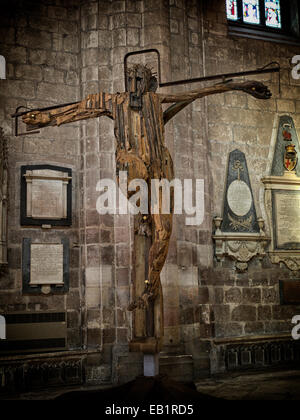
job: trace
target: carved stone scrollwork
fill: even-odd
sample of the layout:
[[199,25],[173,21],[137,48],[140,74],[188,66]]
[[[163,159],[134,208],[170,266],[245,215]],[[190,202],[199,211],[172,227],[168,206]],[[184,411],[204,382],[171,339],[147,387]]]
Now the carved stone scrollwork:
[[216,231],[213,237],[215,241],[215,254],[218,261],[224,261],[226,256],[234,260],[235,260],[236,269],[240,272],[243,272],[247,270],[249,261],[256,256],[261,259],[266,255],[266,249],[269,239],[265,235],[263,228],[264,228],[264,223],[263,219],[258,219],[260,231],[259,233],[240,233],[222,232],[220,228],[222,221],[221,217],[216,217],[214,220]]
[[6,140],[5,140],[2,128],[0,126],[0,270],[7,266],[7,221],[8,199],[8,168],[7,151]]
[[278,264],[282,263],[286,265],[286,267],[292,271],[299,271],[300,269],[300,256],[293,256],[295,255],[290,256],[286,254],[282,253],[276,253],[276,255],[270,253],[270,258],[272,263],[274,264]]

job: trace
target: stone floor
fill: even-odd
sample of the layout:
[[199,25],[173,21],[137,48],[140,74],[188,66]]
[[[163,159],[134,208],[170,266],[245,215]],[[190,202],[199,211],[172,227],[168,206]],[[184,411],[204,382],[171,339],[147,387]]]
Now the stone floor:
[[[199,393],[212,397],[227,400],[300,400],[300,370],[291,370],[289,371],[255,372],[249,373],[239,373],[221,376],[216,376],[196,382],[196,387]],[[76,391],[92,391],[103,390],[108,387],[75,387],[77,388],[59,389],[54,389],[17,395],[8,395],[0,397],[0,399],[11,400],[51,400],[67,392]]]
[[300,370],[294,371],[281,371],[241,374],[235,374],[211,378],[202,380],[196,383],[197,390],[202,393],[212,396],[227,400],[300,400]]

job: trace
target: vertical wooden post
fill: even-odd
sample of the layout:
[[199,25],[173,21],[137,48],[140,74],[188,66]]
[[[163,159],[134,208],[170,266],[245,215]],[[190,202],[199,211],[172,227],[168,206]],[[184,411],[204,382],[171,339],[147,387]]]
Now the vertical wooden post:
[[[155,302],[150,301],[147,309],[136,309],[133,314],[133,341],[134,345],[131,347],[133,351],[139,351],[143,353],[144,357],[144,376],[151,377],[155,376],[159,374],[159,349],[157,345],[157,333],[159,336],[161,327],[160,322],[160,299]],[[142,296],[146,285],[144,281],[148,279],[148,267],[149,251],[153,240],[149,237],[135,233],[134,240],[134,254],[133,299],[139,296]],[[135,225],[135,232],[138,232],[138,226]],[[138,223],[138,219],[137,217],[134,224]],[[159,322],[159,327],[157,326],[157,322]]]

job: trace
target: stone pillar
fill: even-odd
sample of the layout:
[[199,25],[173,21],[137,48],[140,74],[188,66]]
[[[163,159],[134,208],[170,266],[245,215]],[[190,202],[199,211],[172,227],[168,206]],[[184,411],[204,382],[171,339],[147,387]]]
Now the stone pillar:
[[[207,241],[210,237],[210,214],[211,198],[208,173],[206,114],[205,100],[199,99],[176,115],[169,128],[167,124],[167,132],[173,139],[173,150],[172,154],[175,168],[175,177],[181,179],[182,183],[187,178],[192,179],[194,183],[193,188],[195,198],[195,179],[205,179],[205,221],[199,226],[186,226],[186,214],[174,216],[176,232],[174,232],[165,271],[165,347],[172,353],[175,349],[184,354],[192,354],[194,362],[194,374],[198,375],[198,370],[207,369],[208,357],[207,348],[203,349],[201,341],[203,337],[200,324],[201,318],[200,314],[203,300],[199,300],[198,269],[202,267],[207,268],[213,259]],[[170,62],[171,66],[169,80],[178,80],[204,76],[203,53],[203,45],[202,26],[203,16],[201,3],[194,0],[185,1],[169,0],[169,7],[170,20],[169,21],[171,58]],[[173,87],[169,88],[174,92],[191,90],[203,87],[199,84]]]
[[[91,119],[81,123],[81,202],[80,225],[81,237],[83,285],[85,292],[85,323],[86,327],[85,342],[86,349],[99,351],[98,356],[94,356],[88,360],[87,382],[94,383],[106,382],[111,380],[111,347],[115,341],[114,259],[113,216],[109,215],[100,216],[97,211],[96,206],[98,195],[96,188],[97,184],[101,178],[111,178],[113,173],[113,135],[110,121],[104,117],[100,119]],[[110,62],[111,36],[109,25],[110,1],[100,1],[82,1],[81,15],[81,98],[100,91],[111,92],[111,71]]]

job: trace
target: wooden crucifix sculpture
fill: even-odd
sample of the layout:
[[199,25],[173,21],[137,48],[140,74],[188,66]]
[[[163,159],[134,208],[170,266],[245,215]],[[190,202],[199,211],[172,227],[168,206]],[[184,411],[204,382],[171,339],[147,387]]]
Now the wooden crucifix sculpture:
[[[28,112],[22,118],[29,130],[50,126],[57,126],[81,120],[106,116],[114,121],[116,145],[116,161],[117,171],[128,171],[128,183],[133,179],[143,179],[149,184],[152,179],[166,179],[170,181],[174,178],[173,163],[169,152],[165,144],[164,125],[180,111],[197,99],[210,95],[233,91],[241,91],[249,94],[258,99],[268,99],[272,96],[268,88],[262,83],[251,81],[241,83],[225,82],[213,86],[181,93],[171,94],[155,93],[158,86],[157,80],[148,67],[140,64],[129,67],[126,74],[127,80],[127,92],[113,94],[101,92],[96,94],[92,94],[82,101],[71,105],[53,107],[46,111],[41,110]],[[172,210],[170,214],[154,214],[140,215],[140,222],[143,227],[142,231],[152,238],[148,256],[148,273],[143,280],[144,284],[142,293],[133,300],[128,309],[132,311],[147,308],[150,304],[155,305],[156,314],[153,319],[156,324],[154,328],[155,348],[154,352],[159,352],[162,346],[163,330],[163,319],[162,292],[160,280],[160,274],[166,260],[172,228]],[[171,104],[163,113],[162,104]]]

